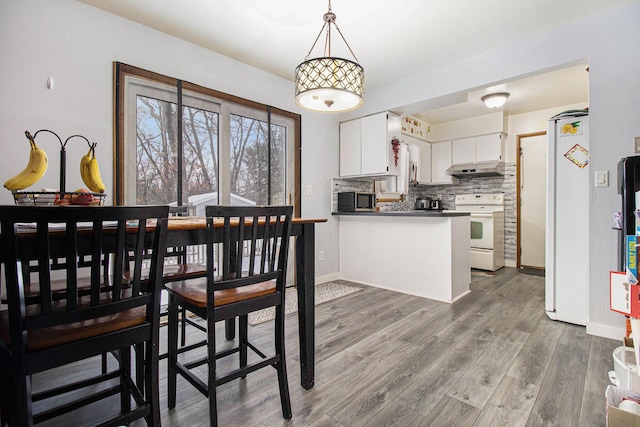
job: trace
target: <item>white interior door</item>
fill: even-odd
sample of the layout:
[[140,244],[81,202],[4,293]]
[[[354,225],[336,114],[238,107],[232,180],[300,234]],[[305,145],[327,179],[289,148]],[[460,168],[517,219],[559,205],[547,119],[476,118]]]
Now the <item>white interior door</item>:
[[546,185],[546,132],[532,135],[522,135],[519,139],[520,144],[519,175],[519,249],[520,253],[519,262],[519,267],[545,268],[545,225],[546,197],[545,193]]

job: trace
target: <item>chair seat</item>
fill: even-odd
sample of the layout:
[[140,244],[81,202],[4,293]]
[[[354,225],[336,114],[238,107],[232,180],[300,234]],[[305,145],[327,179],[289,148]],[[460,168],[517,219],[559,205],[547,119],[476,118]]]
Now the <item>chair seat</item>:
[[[142,324],[146,322],[146,306],[140,306],[111,315],[78,322],[29,331],[27,335],[27,350],[32,351],[47,348],[101,335],[123,329]],[[8,314],[8,310],[2,310],[0,314],[0,340],[10,345],[10,338]],[[53,311],[65,311],[66,302],[62,300],[53,303]],[[89,307],[89,297],[80,298],[79,307]],[[27,307],[27,314],[35,313],[39,308],[35,305],[31,305]],[[100,300],[105,302],[110,299],[105,293]]]
[[[216,307],[271,294],[276,292],[276,280],[270,280],[263,282],[237,288],[215,291],[215,305]],[[200,280],[180,281],[165,284],[165,287],[179,298],[186,302],[195,306],[205,308],[207,303],[206,278]]]

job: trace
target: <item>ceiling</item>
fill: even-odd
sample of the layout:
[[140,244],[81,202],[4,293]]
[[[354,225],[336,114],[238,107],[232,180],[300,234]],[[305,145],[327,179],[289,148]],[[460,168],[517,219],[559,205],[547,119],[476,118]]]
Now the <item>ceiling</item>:
[[[540,33],[634,3],[640,0],[538,0],[534,1],[484,0],[332,0],[331,5],[339,28],[365,71],[365,87],[370,88],[387,83]],[[174,36],[293,81],[295,68],[307,55],[323,24],[323,14],[327,12],[327,1],[317,0],[77,0]],[[424,113],[420,116],[431,124],[488,113],[479,100],[480,96],[497,90],[512,93],[503,110],[510,114],[588,101],[588,77],[585,64],[553,72],[478,90],[467,94],[468,101]],[[337,33],[332,31],[332,56],[354,59]],[[321,36],[310,57],[322,56],[325,36]]]

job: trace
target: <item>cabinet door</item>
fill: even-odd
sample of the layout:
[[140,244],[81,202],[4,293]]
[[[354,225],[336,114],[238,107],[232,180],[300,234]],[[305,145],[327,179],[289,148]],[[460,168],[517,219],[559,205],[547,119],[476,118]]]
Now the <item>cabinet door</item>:
[[504,133],[496,133],[498,134],[493,134],[478,136],[476,138],[476,160],[480,162],[483,161],[498,161],[503,160],[504,146]]
[[366,175],[387,174],[389,165],[388,160],[388,153],[390,149],[390,140],[387,142],[387,113],[381,113],[362,118],[362,137],[361,160],[362,174]]
[[419,184],[431,184],[432,180],[432,144],[427,142],[421,141],[419,146],[420,148],[419,155],[418,176],[418,180]]
[[361,174],[361,119],[357,119],[346,122],[340,123],[340,176],[352,176]]
[[476,137],[470,137],[454,140],[452,143],[452,163],[455,164],[472,163],[476,161]]
[[452,165],[452,142],[450,141],[435,143],[431,144],[432,166],[432,184],[450,183],[454,182],[452,176],[446,174],[446,170]]

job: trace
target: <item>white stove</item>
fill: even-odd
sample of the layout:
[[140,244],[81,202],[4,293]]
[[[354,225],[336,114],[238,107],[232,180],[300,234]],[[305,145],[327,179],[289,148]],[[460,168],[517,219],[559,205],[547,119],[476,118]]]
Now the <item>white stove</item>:
[[504,194],[465,194],[455,196],[455,211],[470,212],[470,235],[471,267],[484,270],[495,271],[505,265],[504,256]]

